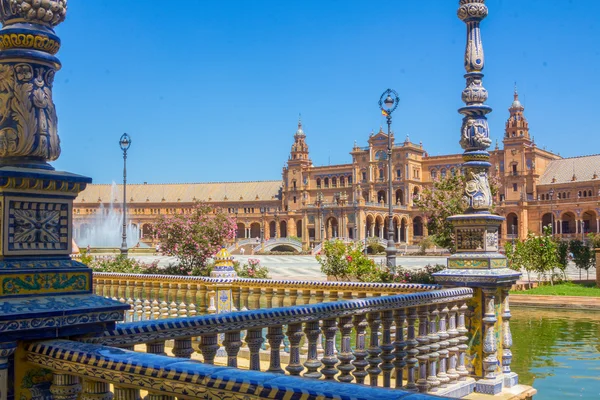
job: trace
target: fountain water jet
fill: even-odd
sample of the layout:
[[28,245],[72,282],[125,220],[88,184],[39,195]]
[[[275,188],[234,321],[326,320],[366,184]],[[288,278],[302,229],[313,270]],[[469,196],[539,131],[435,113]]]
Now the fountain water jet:
[[[75,233],[75,241],[79,247],[83,249],[88,246],[95,248],[120,248],[122,241],[122,211],[120,207],[115,207],[115,199],[118,192],[116,183],[113,182],[111,192],[110,202],[107,207],[103,204],[100,205],[98,211],[90,222],[82,225]],[[140,238],[140,232],[138,227],[130,222],[128,222],[127,229],[127,247],[130,248],[136,246]]]

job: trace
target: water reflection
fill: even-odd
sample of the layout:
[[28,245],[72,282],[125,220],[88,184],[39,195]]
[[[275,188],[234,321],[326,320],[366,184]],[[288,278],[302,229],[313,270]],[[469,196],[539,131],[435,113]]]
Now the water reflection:
[[600,399],[600,312],[563,310],[559,311],[510,307],[512,313],[511,326],[513,341],[513,354],[512,369],[519,374],[520,383],[534,386],[538,391],[536,398],[547,400],[571,398],[586,399]]

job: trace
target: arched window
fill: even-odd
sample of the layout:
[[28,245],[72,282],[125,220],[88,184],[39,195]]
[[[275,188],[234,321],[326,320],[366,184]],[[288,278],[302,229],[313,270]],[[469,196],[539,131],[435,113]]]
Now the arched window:
[[438,179],[437,178],[437,172],[436,170],[432,170],[431,172],[431,176],[432,180]]
[[321,179],[319,178],[317,178],[316,182],[317,188],[321,188]]
[[325,177],[327,178],[324,178],[324,187],[327,188],[329,187],[329,178]]
[[345,185],[345,180],[344,176],[341,176],[340,179],[340,187],[346,186]]
[[332,180],[332,187],[335,187],[333,188],[337,187],[337,181],[336,177],[333,177]]
[[379,180],[382,181],[384,180],[384,171],[383,169],[379,169]]
[[348,185],[351,185],[352,183],[352,176],[349,176],[348,179]]
[[451,170],[451,174],[454,178],[456,175],[456,171],[454,167],[452,167]]
[[446,169],[442,169],[440,173],[441,177],[441,179],[445,179],[446,177]]

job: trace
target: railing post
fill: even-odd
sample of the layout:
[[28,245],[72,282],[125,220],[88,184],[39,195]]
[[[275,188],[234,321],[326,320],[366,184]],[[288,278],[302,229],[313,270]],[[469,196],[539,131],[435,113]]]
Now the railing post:
[[114,400],[141,400],[140,394],[140,390],[131,388],[122,387],[115,385],[114,388]]
[[54,373],[52,383],[50,390],[55,400],[77,400],[81,387],[78,377],[73,375],[60,373]]
[[296,306],[297,304],[298,294],[298,290],[296,289],[291,289],[290,288],[289,293],[290,306]]
[[321,361],[324,365],[321,370],[326,380],[333,379],[338,372],[335,366],[339,361],[335,354],[335,339],[338,328],[335,319],[325,319],[322,324],[322,333],[325,338],[325,351]]
[[241,311],[245,311],[249,310],[249,304],[250,288],[244,285],[241,289]]
[[242,343],[240,336],[240,331],[235,331],[231,332],[226,332],[223,344],[225,348],[227,355],[227,366],[237,368],[237,359],[240,348]]
[[429,342],[429,371],[427,379],[430,386],[430,392],[436,392],[440,384],[440,381],[437,376],[437,369],[440,355],[438,351],[440,347],[439,343],[440,337],[437,333],[437,327],[439,312],[437,305],[432,305],[430,308],[430,314],[428,334]]
[[248,329],[246,334],[245,341],[250,351],[250,363],[249,370],[260,371],[260,351],[262,344],[264,341],[261,328],[255,328],[253,329]]
[[511,353],[512,341],[512,336],[510,326],[510,322],[511,316],[509,302],[509,288],[502,288],[502,301],[503,305],[502,322],[503,341],[502,342],[503,351],[502,356],[502,368],[504,376],[504,386],[509,388],[518,385],[518,375],[511,371],[512,351]]
[[214,359],[219,348],[218,340],[218,336],[215,332],[215,334],[209,334],[200,336],[200,341],[199,348],[201,353],[203,357],[203,362],[206,364],[214,364]]
[[302,331],[302,324],[288,324],[287,335],[290,342],[290,361],[288,365],[285,369],[292,375],[297,376],[305,369],[300,362],[300,342],[304,335]]
[[308,344],[308,350],[307,359],[304,364],[307,370],[303,375],[303,376],[307,378],[318,379],[323,375],[318,370],[323,364],[318,360],[317,355],[317,341],[320,336],[319,321],[312,321],[305,323],[304,331],[307,338]]
[[82,391],[79,397],[79,400],[113,400],[113,394],[110,390],[110,383],[98,381],[87,378],[83,380],[82,387]]
[[393,310],[381,311],[382,331],[382,342],[380,346],[381,350],[381,358],[382,362],[380,367],[383,373],[383,387],[391,387],[391,374],[394,366],[391,362],[395,359],[395,355],[391,353],[395,348],[391,338],[391,327],[394,320],[393,315]]
[[174,340],[174,346],[172,351],[175,357],[186,358],[190,358],[194,351],[192,347],[192,341],[191,337],[189,338],[180,338]]
[[281,345],[284,337],[282,327],[280,326],[268,326],[268,332],[266,336],[270,346],[270,364],[268,372],[279,373],[284,374],[285,372],[281,367],[280,357]]
[[459,333],[456,327],[456,318],[458,310],[456,303],[452,303],[450,306],[448,319],[449,323],[447,332],[449,337],[448,344],[449,342],[448,353],[447,374],[450,384],[454,384],[458,381],[459,375],[456,369],[458,362],[458,353],[459,351],[458,346],[459,342],[458,337]]
[[356,369],[351,373],[355,378],[357,383],[364,384],[365,378],[367,375],[366,367],[370,364],[365,359],[368,355],[365,345],[365,334],[368,323],[364,314],[360,314],[353,317],[353,322],[356,333],[355,348],[354,355],[355,359],[352,363]]
[[419,377],[417,381],[417,386],[420,392],[425,392],[430,388],[430,384],[427,380],[428,364],[430,359],[428,354],[430,349],[428,345],[430,339],[427,334],[429,319],[429,314],[427,306],[421,306],[419,309],[419,334],[417,338],[419,345],[417,348],[419,352],[417,358],[419,362]]
[[395,370],[394,376],[396,381],[395,386],[397,388],[402,388],[404,376],[403,372],[406,365],[406,360],[407,352],[405,351],[406,347],[406,342],[404,338],[404,326],[406,319],[406,314],[405,309],[398,309],[394,311],[395,334],[394,349],[395,347],[394,355],[395,359],[393,363]]
[[146,353],[153,354],[162,355],[166,355],[165,350],[165,341],[163,340],[157,340],[159,341],[155,341],[147,343],[146,344]]
[[353,377],[350,373],[356,368],[351,363],[354,359],[351,347],[351,336],[353,325],[351,316],[346,316],[344,317],[340,317],[338,321],[338,327],[341,332],[341,349],[338,356],[340,363],[337,368],[340,372],[337,378],[338,381],[347,383],[353,381]]

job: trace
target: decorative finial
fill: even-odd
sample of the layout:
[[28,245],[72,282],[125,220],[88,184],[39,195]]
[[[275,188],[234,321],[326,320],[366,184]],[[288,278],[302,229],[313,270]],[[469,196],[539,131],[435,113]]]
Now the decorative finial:
[[410,141],[409,134],[406,135],[405,143],[410,143]]
[[498,138],[497,140],[496,138],[495,146],[495,150],[499,150]]
[[299,130],[300,129],[302,128],[301,113],[299,113],[298,126]]
[[517,100],[518,98],[517,84],[515,80],[514,85],[514,100]]

